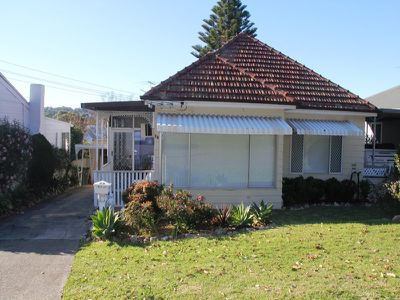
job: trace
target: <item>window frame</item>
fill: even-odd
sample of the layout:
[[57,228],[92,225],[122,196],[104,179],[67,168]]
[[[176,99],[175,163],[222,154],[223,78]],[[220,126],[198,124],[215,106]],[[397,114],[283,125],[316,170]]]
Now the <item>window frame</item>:
[[305,175],[309,174],[314,175],[327,175],[325,174],[339,175],[343,173],[343,148],[344,148],[343,144],[344,136],[339,136],[342,138],[341,141],[341,155],[340,168],[340,172],[331,172],[331,165],[332,143],[332,136],[329,136],[329,144],[328,165],[328,172],[324,173],[310,172],[305,172],[304,169],[304,160],[305,156],[304,149],[305,144],[304,137],[306,135],[300,135],[303,136],[302,159],[302,171],[300,172],[296,172],[292,171],[292,159],[293,135],[290,136],[289,159],[289,173],[292,174]]
[[[278,166],[277,157],[278,138],[277,135],[273,135],[274,150],[273,151],[273,177],[272,184],[268,185],[260,186],[250,186],[250,139],[251,135],[247,134],[242,135],[247,137],[249,146],[248,148],[247,163],[247,180],[246,184],[242,187],[200,187],[192,186],[191,181],[192,162],[191,161],[191,137],[192,133],[188,133],[188,159],[188,176],[187,180],[188,184],[187,186],[179,186],[174,184],[175,187],[180,188],[184,188],[198,190],[231,190],[254,189],[276,189],[277,185],[277,170]],[[160,134],[160,165],[162,170],[160,171],[161,179],[162,184],[165,184],[166,171],[164,161],[164,152],[163,139],[165,138],[165,134]]]

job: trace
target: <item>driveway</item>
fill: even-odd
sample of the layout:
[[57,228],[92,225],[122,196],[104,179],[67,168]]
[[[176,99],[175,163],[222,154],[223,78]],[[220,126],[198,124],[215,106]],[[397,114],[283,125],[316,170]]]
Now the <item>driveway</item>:
[[63,287],[68,276],[74,255],[78,248],[80,240],[87,230],[89,225],[88,218],[93,206],[92,188],[85,187],[74,190],[51,201],[39,205],[23,214],[0,221],[0,299],[60,299]]

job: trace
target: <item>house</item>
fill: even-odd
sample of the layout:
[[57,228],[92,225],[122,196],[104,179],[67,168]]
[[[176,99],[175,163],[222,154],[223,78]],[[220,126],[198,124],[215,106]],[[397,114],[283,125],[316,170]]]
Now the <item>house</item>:
[[394,155],[397,151],[400,145],[400,136],[399,132],[400,124],[400,86],[396,86],[367,98],[367,100],[376,106],[379,110],[376,118],[371,117],[367,118],[366,134],[367,136],[366,147],[365,164],[370,166],[379,167],[384,169],[389,168],[394,165]]
[[[103,179],[111,182],[116,205],[122,205],[120,194],[131,181],[148,178],[189,190],[194,194],[203,194],[210,201],[219,206],[242,202],[247,203],[265,200],[272,203],[279,209],[282,205],[282,177],[311,176],[323,179],[334,177],[348,180],[353,172],[363,170],[364,158],[364,125],[366,117],[376,117],[375,106],[260,41],[245,34],[239,34],[219,49],[201,58],[153,88],[141,97],[142,101],[97,103],[83,103],[82,107],[96,111],[98,132],[106,129],[109,138],[108,145],[109,160],[105,165],[99,164],[93,176],[98,180]],[[143,154],[139,147],[147,143],[151,150]],[[149,162],[143,165],[144,157]]]
[[44,102],[45,86],[38,84],[32,84],[30,88],[30,102],[28,102],[8,80],[0,72],[0,120],[5,118],[11,121],[16,121],[26,128],[31,134],[42,133],[52,145],[69,151],[70,145],[70,132],[71,124],[66,122],[56,120],[51,118],[45,117],[44,112]]
[[[373,104],[378,107],[379,111],[376,121],[376,136],[377,144],[379,144],[380,148],[396,149],[400,144],[400,135],[397,130],[400,128],[400,86],[397,86],[390,89],[386,90],[374,95],[367,98],[367,100]],[[371,128],[374,126],[373,119],[369,118],[368,120]]]

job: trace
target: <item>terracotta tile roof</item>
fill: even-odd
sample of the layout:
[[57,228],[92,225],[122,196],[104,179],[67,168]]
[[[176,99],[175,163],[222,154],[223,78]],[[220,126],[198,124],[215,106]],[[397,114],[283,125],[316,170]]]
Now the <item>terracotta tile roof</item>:
[[256,39],[244,34],[240,34],[219,49],[205,56],[153,88],[142,96],[142,100],[201,101],[259,103],[291,104],[301,108],[361,111],[375,111],[376,107],[345,89],[323,77],[315,72]]

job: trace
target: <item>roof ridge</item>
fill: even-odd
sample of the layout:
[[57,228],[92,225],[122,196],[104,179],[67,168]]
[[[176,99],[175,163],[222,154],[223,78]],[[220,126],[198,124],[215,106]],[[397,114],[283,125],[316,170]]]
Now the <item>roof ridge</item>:
[[217,59],[228,65],[242,74],[248,76],[254,80],[258,82],[264,87],[268,88],[273,91],[279,95],[284,97],[287,100],[293,102],[294,98],[293,97],[288,95],[288,92],[278,89],[276,85],[267,84],[264,80],[259,79],[254,73],[248,72],[245,68],[241,68],[232,63],[227,59],[223,57],[218,54],[216,54],[216,59]]

